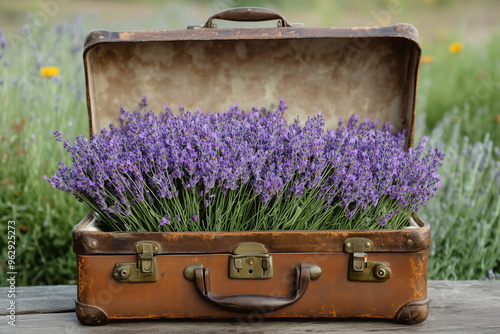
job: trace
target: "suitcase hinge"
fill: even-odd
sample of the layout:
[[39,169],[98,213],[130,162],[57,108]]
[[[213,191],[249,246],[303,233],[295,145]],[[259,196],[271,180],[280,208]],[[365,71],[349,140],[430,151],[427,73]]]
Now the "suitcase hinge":
[[271,278],[273,274],[272,255],[269,255],[264,245],[254,242],[246,242],[237,246],[229,257],[229,277],[236,279],[264,279]]
[[364,238],[349,238],[344,241],[344,251],[351,254],[351,257],[348,274],[348,279],[352,281],[364,281],[383,282],[390,278],[392,274],[389,264],[386,262],[382,262],[368,261],[368,255],[365,253],[373,251],[373,243],[371,240]]
[[156,242],[152,241],[141,241],[136,243],[134,247],[137,254],[137,262],[129,263],[116,263],[113,272],[113,276],[117,281],[130,283],[137,282],[155,282],[157,279],[156,257],[153,255],[158,253],[160,248]]

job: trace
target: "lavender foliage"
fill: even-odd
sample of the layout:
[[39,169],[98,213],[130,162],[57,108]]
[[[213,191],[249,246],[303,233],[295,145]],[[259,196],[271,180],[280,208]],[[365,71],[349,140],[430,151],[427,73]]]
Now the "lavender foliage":
[[[226,111],[215,113],[190,112],[179,106],[180,113],[176,114],[168,107],[158,117],[151,111],[120,111],[120,127],[111,126],[90,140],[80,135],[73,144],[56,130],[55,136],[72,156],[73,168],[61,162],[57,174],[46,178],[54,188],[73,193],[79,200],[87,203],[112,230],[179,231],[277,229],[400,228],[406,226],[409,217],[427,202],[441,185],[437,170],[445,154],[437,149],[425,150],[427,138],[414,148],[404,151],[405,133],[392,134],[393,127],[388,123],[379,129],[376,121],[359,122],[359,116],[353,115],[344,126],[341,121],[337,130],[324,130],[325,121],[321,114],[310,118],[301,126],[298,119],[288,126],[282,114],[288,107],[282,99],[275,111],[253,108],[248,114],[234,104]],[[147,106],[145,96],[139,106]]]

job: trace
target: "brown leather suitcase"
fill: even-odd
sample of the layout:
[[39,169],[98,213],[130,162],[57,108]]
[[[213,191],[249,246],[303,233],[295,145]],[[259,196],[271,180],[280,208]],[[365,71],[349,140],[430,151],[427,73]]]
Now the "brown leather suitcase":
[[[77,256],[78,278],[77,317],[84,325],[104,324],[113,319],[184,318],[242,318],[255,317],[278,318],[380,318],[410,324],[424,321],[428,316],[427,273],[430,226],[415,215],[404,230],[271,231],[162,233],[112,232],[99,231],[96,216],[90,212],[73,230],[73,248]],[[91,133],[98,133],[100,127],[118,122],[120,106],[130,111],[145,94],[152,111],[161,111],[164,105],[181,103],[190,110],[200,107],[205,111],[221,111],[237,101],[246,111],[255,104],[264,105],[274,102],[281,96],[289,104],[289,120],[299,115],[302,120],[321,109],[329,127],[334,128],[341,117],[346,118],[353,113],[393,124],[396,131],[408,130],[407,147],[412,145],[420,48],[416,29],[409,25],[357,28],[311,28],[292,25],[275,11],[253,8],[238,8],[219,13],[211,17],[203,27],[174,31],[93,31],[86,40],[84,53],[89,116]],[[215,19],[238,21],[278,20],[277,28],[214,28]]]

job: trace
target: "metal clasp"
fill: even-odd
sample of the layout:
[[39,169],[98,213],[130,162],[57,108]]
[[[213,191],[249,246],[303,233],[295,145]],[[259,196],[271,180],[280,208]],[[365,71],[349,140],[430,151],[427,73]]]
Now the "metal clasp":
[[156,242],[152,241],[140,241],[135,244],[134,247],[137,254],[137,262],[131,263],[116,263],[113,272],[113,276],[117,281],[130,283],[137,282],[153,282],[157,281],[157,274],[156,257],[153,255],[158,253],[160,248]]
[[385,281],[391,277],[392,272],[388,263],[384,262],[368,261],[368,255],[364,252],[369,252],[373,251],[373,243],[371,240],[364,238],[349,238],[344,241],[344,251],[351,254],[350,264],[348,274],[348,279],[352,281],[366,281],[381,282]]
[[229,257],[229,277],[236,279],[264,279],[271,278],[273,275],[272,255],[269,255],[264,245],[254,242],[247,242],[239,245],[232,253]]

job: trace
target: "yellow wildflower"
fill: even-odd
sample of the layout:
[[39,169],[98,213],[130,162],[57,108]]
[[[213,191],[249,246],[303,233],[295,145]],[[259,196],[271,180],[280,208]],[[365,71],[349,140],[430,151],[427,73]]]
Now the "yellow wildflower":
[[499,124],[500,122],[500,114],[497,114],[496,116],[496,120]]
[[456,54],[462,51],[463,47],[463,44],[459,42],[453,42],[449,47],[449,52],[455,54]]
[[424,56],[421,58],[422,64],[426,64],[431,63],[434,61],[434,57],[430,55],[426,56]]
[[49,66],[45,67],[41,67],[40,70],[40,76],[43,78],[49,78],[60,75],[59,74],[59,68],[54,66]]

